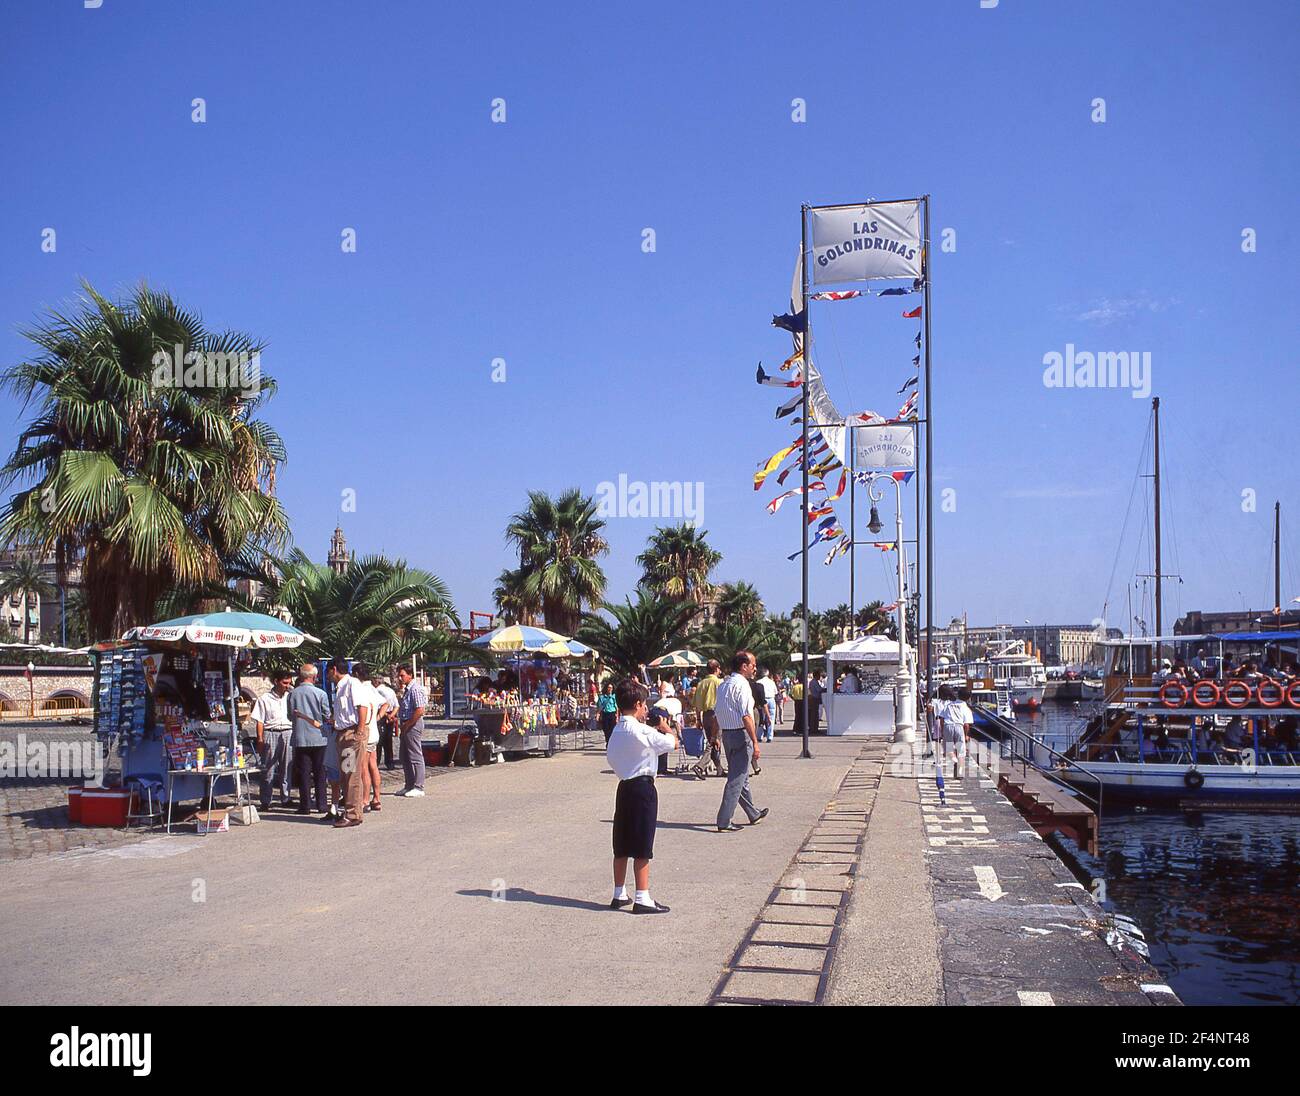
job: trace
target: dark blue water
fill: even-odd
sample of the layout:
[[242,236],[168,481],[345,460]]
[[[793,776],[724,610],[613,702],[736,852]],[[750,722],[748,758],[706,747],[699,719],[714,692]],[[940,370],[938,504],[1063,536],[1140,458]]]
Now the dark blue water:
[[[1187,1004],[1300,1004],[1300,816],[1243,812],[1107,812],[1102,820],[1097,860],[1068,846],[1090,876],[1103,881],[1104,891],[1093,890],[1107,908],[1131,916],[1145,933],[1152,961]],[[1071,705],[1048,703],[1040,714],[1017,714],[1018,725],[1040,733],[1057,749],[1078,730],[1089,706],[1076,715]]]

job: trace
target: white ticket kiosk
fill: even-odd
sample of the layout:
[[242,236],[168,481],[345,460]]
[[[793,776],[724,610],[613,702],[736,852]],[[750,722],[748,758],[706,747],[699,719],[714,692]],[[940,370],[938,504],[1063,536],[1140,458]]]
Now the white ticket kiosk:
[[[899,643],[884,636],[868,636],[836,645],[826,652],[827,688],[824,699],[827,735],[895,735],[895,681],[900,665]],[[903,647],[902,658],[910,661],[911,647]]]

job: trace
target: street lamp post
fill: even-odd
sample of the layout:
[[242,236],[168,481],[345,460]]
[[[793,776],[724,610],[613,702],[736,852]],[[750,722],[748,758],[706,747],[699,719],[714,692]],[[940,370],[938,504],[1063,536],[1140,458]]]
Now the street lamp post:
[[915,689],[913,662],[906,653],[907,638],[904,578],[906,568],[900,481],[889,474],[876,474],[868,478],[866,485],[871,503],[878,503],[883,498],[883,490],[877,490],[877,480],[889,479],[895,485],[897,506],[896,512],[897,592],[896,612],[899,653],[899,665],[894,684],[895,702],[895,731],[893,741],[897,743],[912,743],[916,741],[914,707]]

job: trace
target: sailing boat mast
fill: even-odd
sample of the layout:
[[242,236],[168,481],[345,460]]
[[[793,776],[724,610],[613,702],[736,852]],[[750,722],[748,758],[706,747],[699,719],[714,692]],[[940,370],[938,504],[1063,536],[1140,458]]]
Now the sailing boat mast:
[[[1158,638],[1163,635],[1162,613],[1161,534],[1161,490],[1159,413],[1160,401],[1159,397],[1154,397],[1152,403],[1154,422],[1154,462],[1153,466],[1154,490],[1154,569],[1155,591],[1155,634]],[[1161,655],[1160,645],[1157,640],[1156,659]]]
[[1274,555],[1274,610],[1277,626],[1281,628],[1281,614],[1282,610],[1280,578],[1280,499],[1275,504]]

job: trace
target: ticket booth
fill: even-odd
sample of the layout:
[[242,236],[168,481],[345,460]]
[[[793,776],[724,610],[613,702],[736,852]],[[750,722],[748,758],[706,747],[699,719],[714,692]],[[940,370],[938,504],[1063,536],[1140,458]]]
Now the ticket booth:
[[[893,735],[895,731],[895,680],[900,667],[900,651],[898,642],[883,636],[868,636],[836,645],[826,652],[827,685],[824,699],[827,735]],[[907,668],[912,649],[905,646],[902,651],[903,666]]]

